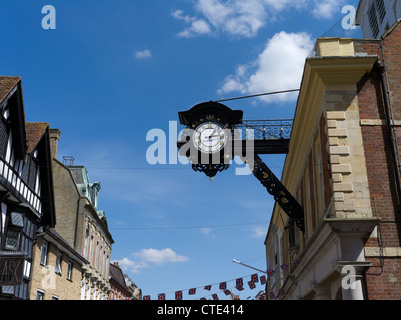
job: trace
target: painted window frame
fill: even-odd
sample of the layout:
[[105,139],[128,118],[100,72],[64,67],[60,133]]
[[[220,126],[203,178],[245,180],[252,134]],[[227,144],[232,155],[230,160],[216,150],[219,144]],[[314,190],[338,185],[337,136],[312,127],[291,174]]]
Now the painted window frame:
[[55,273],[61,275],[62,275],[62,259],[63,255],[61,251],[59,250],[58,249],[56,254],[55,269]]
[[41,258],[40,263],[42,266],[46,266],[47,264],[48,257],[49,243],[45,240],[44,239],[41,248]]
[[70,281],[72,281],[73,265],[73,261],[69,260],[67,264],[67,270],[66,279]]

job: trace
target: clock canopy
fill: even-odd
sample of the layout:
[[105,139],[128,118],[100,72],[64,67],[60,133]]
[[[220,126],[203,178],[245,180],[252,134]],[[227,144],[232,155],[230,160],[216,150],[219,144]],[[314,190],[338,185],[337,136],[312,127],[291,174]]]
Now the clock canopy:
[[211,102],[204,102],[196,105],[189,110],[188,111],[178,112],[180,123],[185,126],[194,128],[201,123],[211,121],[216,121],[221,123],[227,127],[231,127],[236,124],[242,123],[243,111],[239,110],[233,110],[226,106],[220,103],[209,101]]

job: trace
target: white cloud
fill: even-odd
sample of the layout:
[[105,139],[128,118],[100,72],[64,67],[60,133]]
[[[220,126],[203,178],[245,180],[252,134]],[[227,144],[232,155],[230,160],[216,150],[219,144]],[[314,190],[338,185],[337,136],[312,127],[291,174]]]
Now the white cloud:
[[285,9],[286,8],[294,8],[299,9],[305,7],[305,6],[308,2],[308,0],[279,0],[281,1],[273,0],[263,0],[264,3],[274,9],[278,11],[281,11]]
[[192,37],[197,35],[208,34],[211,32],[210,26],[209,25],[205,20],[201,19],[194,18],[187,15],[184,16],[182,10],[177,10],[172,14],[174,18],[175,18],[183,21],[191,25],[185,29],[178,34],[179,37],[183,37],[187,38]]
[[131,260],[128,258],[124,258],[118,261],[119,265],[125,272],[125,270],[129,271],[133,273],[138,273],[140,269],[149,268],[149,264],[146,264],[148,263],[142,261],[138,262]]
[[160,265],[167,263],[171,263],[184,262],[188,260],[189,258],[185,256],[179,255],[171,249],[169,248],[164,249],[160,250],[149,248],[151,249],[144,249],[139,252],[132,254],[136,257],[139,258],[143,261],[144,261],[155,264]]
[[173,17],[190,25],[178,34],[182,37],[193,37],[199,35],[222,33],[238,37],[252,37],[256,36],[259,30],[267,24],[265,23],[275,21],[277,16],[281,14],[286,10],[308,10],[313,13],[316,18],[321,19],[331,19],[336,12],[341,13],[340,4],[345,0],[325,0],[321,1],[315,0],[246,0],[197,0],[194,5],[196,16],[184,15],[183,10],[177,10],[172,13]]
[[182,20],[188,23],[190,23],[193,19],[193,18],[187,15],[185,16],[183,15],[183,11],[181,10],[177,10],[172,13],[172,15],[173,17],[179,20]]
[[130,271],[134,273],[138,273],[141,269],[148,268],[152,265],[163,265],[169,263],[180,263],[188,261],[189,257],[177,254],[176,252],[169,248],[164,249],[160,250],[151,248],[147,249],[144,249],[138,252],[132,253],[133,259],[125,258],[119,260],[119,264],[122,268]]
[[[234,74],[227,76],[218,92],[221,95],[236,91],[242,94],[256,94],[268,92],[299,89],[304,67],[305,59],[313,48],[313,42],[309,34],[303,33],[287,33],[283,31],[276,34],[267,43],[263,51],[256,60],[250,63],[238,66]],[[288,93],[269,96],[263,96],[259,98],[267,102],[288,101],[296,100],[297,93]]]
[[200,231],[202,234],[208,235],[212,230],[212,229],[208,227],[203,227],[205,228],[201,228]]
[[200,233],[207,236],[208,238],[212,239],[216,238],[216,235],[212,233],[212,228],[208,227],[205,227],[200,229]]
[[322,0],[318,1],[314,1],[314,7],[312,11],[313,15],[318,19],[331,19],[336,13],[341,12],[341,5],[345,2],[342,0]]
[[212,26],[215,32],[223,32],[231,35],[249,37],[255,36],[260,28],[265,24],[266,16],[265,8],[261,0],[250,0],[246,1],[238,0],[231,0],[224,2],[217,0],[198,0],[195,6],[197,13],[203,17],[201,18],[184,15],[182,10],[178,10],[173,13],[173,17],[191,25],[178,34],[182,37],[187,37],[212,33]]
[[146,49],[142,51],[139,51],[135,52],[135,55],[136,59],[144,59],[151,58],[152,56],[151,51],[147,49]]
[[180,32],[177,36],[187,38],[193,37],[196,35],[207,34],[211,33],[211,31],[210,27],[204,20],[200,19],[201,20],[196,20],[192,21],[191,26]]
[[252,232],[251,237],[254,238],[258,238],[265,237],[267,233],[267,228],[265,227],[257,226],[252,228]]
[[226,33],[237,36],[251,37],[256,35],[259,29],[264,26],[267,15],[263,2],[259,0],[249,0],[245,1],[239,0],[234,0],[223,2],[216,0],[199,0],[197,6],[197,10],[214,26],[216,30],[221,30]]

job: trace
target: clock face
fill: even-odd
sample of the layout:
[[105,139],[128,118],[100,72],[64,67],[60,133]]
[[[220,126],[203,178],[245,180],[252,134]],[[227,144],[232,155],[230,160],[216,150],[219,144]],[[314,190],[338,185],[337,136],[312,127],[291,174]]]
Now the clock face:
[[227,137],[226,129],[221,125],[217,123],[213,122],[205,122],[197,127],[194,131],[193,136],[193,141],[195,145],[201,152],[208,153],[213,153],[218,152],[223,149],[226,144],[228,140],[228,135]]

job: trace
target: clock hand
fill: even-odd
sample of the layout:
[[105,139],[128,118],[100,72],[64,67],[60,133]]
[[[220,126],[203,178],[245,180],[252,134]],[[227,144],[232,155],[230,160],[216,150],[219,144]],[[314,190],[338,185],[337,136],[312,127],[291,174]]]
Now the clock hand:
[[217,130],[216,127],[208,138],[210,141],[210,139]]
[[204,137],[206,138],[202,141],[206,143],[206,142],[210,142],[209,143],[216,140],[215,138],[220,136],[219,135],[213,135],[215,136]]
[[215,139],[215,138],[220,136],[217,135],[212,135],[214,136],[210,136],[208,140],[211,141]]

